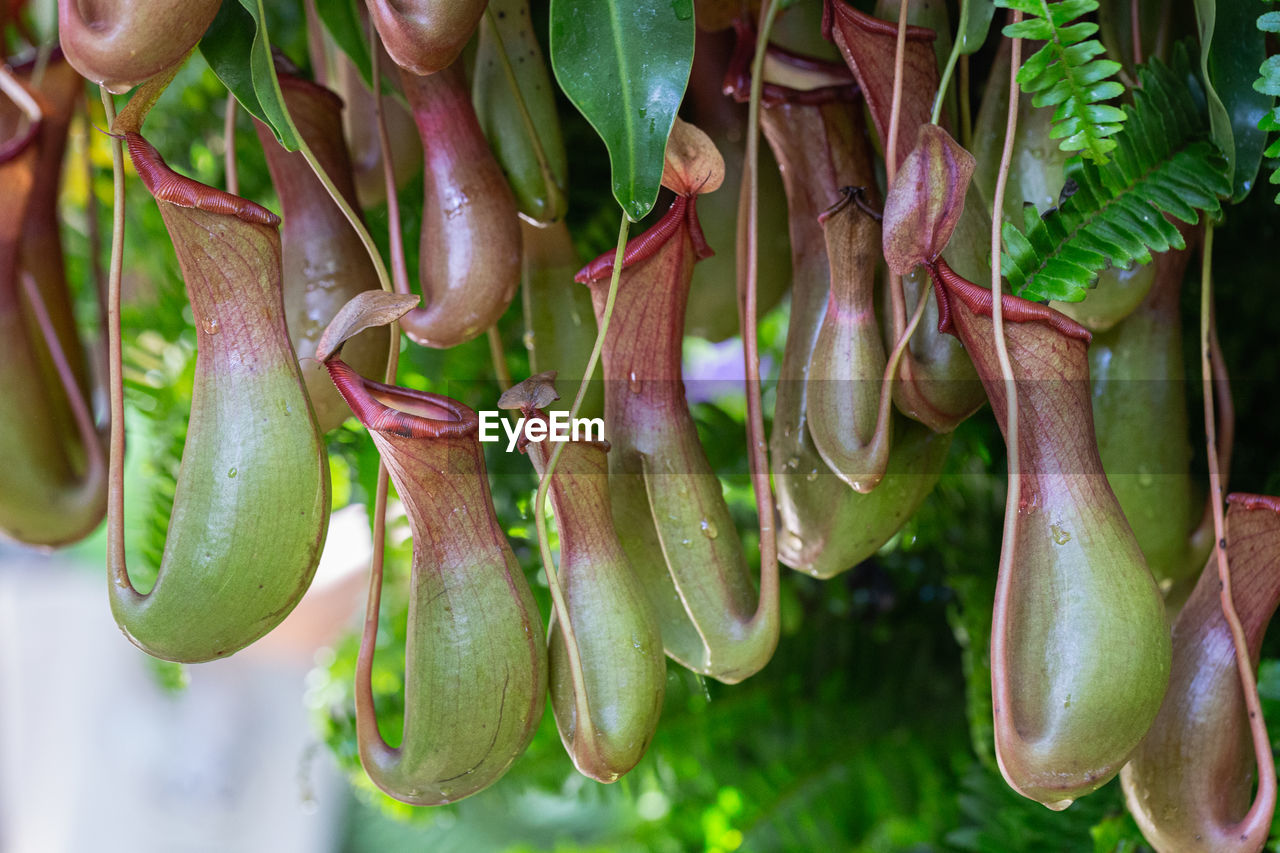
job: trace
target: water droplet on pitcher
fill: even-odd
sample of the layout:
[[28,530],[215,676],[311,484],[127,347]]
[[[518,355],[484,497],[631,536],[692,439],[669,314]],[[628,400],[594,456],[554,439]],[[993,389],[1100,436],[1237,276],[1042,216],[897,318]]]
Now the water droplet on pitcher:
[[638,378],[636,373],[634,370],[630,372],[628,382],[629,388],[632,393],[639,393],[641,389],[641,382]]
[[535,333],[531,330],[526,330],[521,338],[526,349],[532,351],[535,345]]
[[237,478],[238,473],[238,469],[235,467],[231,467],[227,473],[227,477],[231,479]]
[[220,330],[220,323],[216,317],[212,317],[205,320],[202,325],[205,332],[210,335],[216,335]]
[[794,470],[798,468],[799,461],[798,457],[791,457],[786,461],[785,466],[788,469]]
[[700,523],[700,530],[706,538],[714,540],[718,535],[718,530],[715,524],[709,520],[703,519]]
[[806,480],[810,482],[816,481],[818,477],[818,473],[817,469],[812,469],[806,476]]
[[1057,524],[1052,524],[1051,527],[1052,536],[1055,543],[1060,546],[1067,544],[1071,538],[1071,533]]
[[1147,466],[1139,466],[1138,473],[1138,482],[1141,487],[1148,488],[1154,484],[1154,477],[1146,467]]

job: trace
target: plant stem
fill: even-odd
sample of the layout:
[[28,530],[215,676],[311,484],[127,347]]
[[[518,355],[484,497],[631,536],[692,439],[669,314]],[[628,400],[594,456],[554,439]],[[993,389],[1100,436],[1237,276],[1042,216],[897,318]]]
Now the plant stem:
[[[993,336],[1006,394],[1006,439],[1008,466],[1006,503],[1004,511],[1001,550],[997,579],[990,653],[994,666],[1004,658],[1006,632],[1002,624],[1008,613],[1007,601],[1009,597],[1021,498],[1021,483],[1017,389],[1004,333],[1002,293],[1001,244],[1002,211],[1017,125],[1019,91],[1016,79],[1017,68],[1021,65],[1022,39],[1014,38],[1012,42],[1005,138],[993,201],[991,236],[991,279]],[[993,682],[993,703],[997,714],[1009,707],[1008,685]],[[1016,24],[1022,20],[1022,12],[1015,11],[1010,22]]]
[[[107,314],[110,430],[108,472],[108,507],[107,540],[108,564],[113,567],[111,582],[132,590],[125,561],[124,526],[124,466],[125,448],[122,356],[120,323],[121,287],[125,230],[125,183],[122,140],[119,136],[111,135],[113,173],[113,195],[111,255],[108,270]],[[108,128],[114,122],[116,113],[113,97],[103,86],[99,88]]]
[[759,171],[760,103],[763,85],[764,67],[771,31],[780,8],[777,0],[765,0],[760,9],[758,36],[752,67],[745,154],[739,197],[739,224],[737,232],[737,276],[740,323],[743,338],[744,368],[746,387],[748,459],[758,518],[760,558],[760,581],[757,611],[752,618],[753,625],[763,620],[776,620],[779,596],[779,580],[774,499],[771,491],[767,444],[762,407],[758,333],[759,219],[758,176]]
[[[905,39],[909,6],[909,0],[902,0],[899,7],[899,16],[895,51],[894,74],[889,125],[885,147],[885,161],[887,189],[892,188],[896,176],[897,160],[896,154],[900,120],[902,90],[905,60]],[[889,285],[892,325],[896,338],[901,339],[907,324],[905,293],[900,275],[889,272]]]
[[906,31],[910,0],[903,0],[900,4],[896,40],[894,70],[894,81],[892,91],[890,120],[885,147],[885,158],[887,186],[891,188],[895,180],[898,161],[896,154],[899,131],[902,91],[904,72]]
[[503,391],[511,387],[514,383],[504,357],[501,335],[496,324],[488,328],[486,333],[492,362],[496,379]]
[[227,93],[224,127],[224,147],[226,191],[233,195],[239,195],[238,167],[235,141],[236,137],[237,101],[233,94]]
[[[553,608],[562,630],[570,671],[575,683],[581,685],[583,674],[573,630],[568,618],[565,599],[549,542],[546,518],[546,503],[551,482],[566,442],[556,442],[538,484],[534,505],[534,517],[540,555],[546,575],[553,603]],[[629,219],[624,210],[621,220],[608,292],[597,335],[569,414],[570,424],[577,418],[584,398],[597,366],[614,308],[623,265],[629,227]],[[582,702],[586,693],[579,689],[574,693]]]
[[972,0],[960,0],[960,11],[955,38],[940,80],[939,87],[935,97],[930,119],[931,123],[937,125],[949,85],[960,54],[961,38],[966,29]]
[[387,128],[381,81],[381,66],[377,60],[378,40],[376,30],[371,27],[369,32],[371,53],[375,58],[372,67],[371,83],[383,170],[388,212],[388,232],[394,292],[405,294],[410,292],[408,273],[405,258],[400,211],[391,145]]
[[1214,529],[1214,553],[1220,587],[1221,609],[1232,636],[1241,688],[1246,706],[1258,773],[1257,792],[1254,802],[1241,824],[1246,826],[1261,818],[1263,800],[1274,802],[1277,781],[1269,736],[1263,715],[1246,637],[1234,603],[1227,547],[1223,504],[1225,495],[1218,451],[1213,382],[1211,319],[1213,314],[1212,265],[1214,227],[1212,222],[1206,222],[1202,254],[1200,319],[1200,345],[1207,460],[1210,485],[1208,499],[1211,503]]

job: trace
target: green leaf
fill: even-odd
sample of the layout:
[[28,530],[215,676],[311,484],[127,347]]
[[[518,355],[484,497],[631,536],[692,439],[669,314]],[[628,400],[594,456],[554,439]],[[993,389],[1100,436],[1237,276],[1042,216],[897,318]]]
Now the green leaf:
[[214,72],[247,111],[270,127],[278,141],[286,150],[297,151],[301,145],[301,140],[289,117],[275,71],[262,0],[224,0],[218,14],[200,44],[200,50]]
[[[1280,95],[1280,55],[1271,55],[1259,66],[1260,77],[1252,83],[1255,91],[1267,96]],[[1262,132],[1264,141],[1268,133],[1280,130],[1280,107],[1269,105],[1268,110],[1257,120],[1257,127]],[[1257,18],[1256,25],[1260,32],[1280,32],[1280,12],[1267,12]],[[1267,157],[1274,158],[1280,157],[1280,136],[1262,153]],[[1273,169],[1269,181],[1272,185],[1280,185],[1280,169]],[[1275,198],[1276,203],[1280,204],[1280,193]]]
[[692,0],[551,0],[550,46],[552,67],[560,87],[601,136],[610,154],[614,195],[629,219],[636,222],[652,209],[660,185],[666,141],[689,79],[694,47],[695,27]]
[[1100,164],[1105,163],[1116,142],[1110,138],[1119,131],[1124,117],[1117,109],[1098,104],[1123,93],[1123,86],[1110,78],[1120,69],[1120,63],[1094,58],[1105,53],[1103,45],[1092,37],[1098,32],[1098,24],[1078,19],[1098,9],[1098,0],[1061,0],[1053,4],[1045,0],[994,0],[994,5],[1024,12],[1028,17],[1021,22],[1005,26],[1002,33],[1009,37],[1044,41],[1045,45],[1022,63],[1015,77],[1024,93],[1033,94],[1033,106],[1059,106],[1054,114],[1051,138],[1062,140],[1059,146],[1062,151],[1079,151],[1082,156]]
[[1272,106],[1273,97],[1254,88],[1258,65],[1265,57],[1265,37],[1258,27],[1256,13],[1262,4],[1247,2],[1228,2],[1219,4],[1214,0],[1196,0],[1195,8],[1200,35],[1200,65],[1204,80],[1213,140],[1228,159],[1228,175],[1233,182],[1232,202],[1243,200],[1251,189],[1259,169],[1267,134],[1258,127],[1259,118]]
[[960,54],[971,54],[979,50],[986,40],[995,9],[994,0],[961,0],[960,26],[957,35]]
[[371,85],[372,71],[368,42],[364,36],[365,32],[358,13],[355,0],[315,0],[315,9],[326,30],[337,45],[356,67],[367,85]]
[[[1022,232],[1011,224],[1004,225],[1004,271],[1014,292],[1025,298],[1080,301],[1099,272],[1109,264],[1119,266],[1149,262],[1151,252],[1183,247],[1183,238],[1165,215],[1193,224],[1200,210],[1219,215],[1219,198],[1232,194],[1225,161],[1209,139],[1209,124],[1202,111],[1203,96],[1191,72],[1186,46],[1177,46],[1172,67],[1156,60],[1139,69],[1140,86],[1134,90],[1134,104],[1123,108],[1124,123],[1110,124],[1120,132],[1096,141],[1114,148],[1114,157],[1105,165],[1075,157],[1068,165],[1067,176],[1078,190],[1040,220],[1031,208]],[[1073,132],[1089,121],[1112,121],[1111,107],[1094,103],[1060,125]]]

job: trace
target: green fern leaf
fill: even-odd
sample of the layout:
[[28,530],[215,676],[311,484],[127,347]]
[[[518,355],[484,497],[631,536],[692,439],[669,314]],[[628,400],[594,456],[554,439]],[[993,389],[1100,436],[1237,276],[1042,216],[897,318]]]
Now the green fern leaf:
[[1184,247],[1184,241],[1169,216],[1187,223],[1197,223],[1200,210],[1215,216],[1220,212],[1220,199],[1232,192],[1224,158],[1210,140],[1202,91],[1192,73],[1185,45],[1178,46],[1171,66],[1155,59],[1139,70],[1140,87],[1134,90],[1134,105],[1124,107],[1124,130],[1114,137],[1113,159],[1104,165],[1076,157],[1067,166],[1068,185],[1076,189],[1056,208],[1040,219],[1033,208],[1027,208],[1024,228],[1005,223],[1003,268],[1014,293],[1032,300],[1080,301],[1089,286],[1108,264],[1120,266],[1151,261],[1151,253]]
[[[1261,93],[1275,96],[1280,94],[1280,54],[1268,57],[1259,68],[1260,77],[1254,84],[1254,89]],[[1272,11],[1259,16],[1256,28],[1265,33],[1280,33],[1280,11]],[[1267,132],[1280,131],[1280,106],[1274,106],[1259,119],[1258,127]],[[1280,135],[1262,152],[1268,158],[1280,158]],[[1268,181],[1274,185],[1280,185],[1280,168],[1274,168]],[[1276,194],[1275,202],[1280,205],[1280,194]]]
[[1100,57],[1106,49],[1093,37],[1099,26],[1091,22],[1069,23],[1099,8],[1097,0],[997,0],[995,5],[1023,12],[1028,18],[1004,28],[1004,36],[1045,41],[1045,45],[1020,65],[1016,78],[1023,92],[1032,95],[1035,107],[1056,106],[1050,138],[1059,139],[1061,151],[1076,152],[1100,165],[1117,145],[1113,137],[1121,128],[1126,116],[1119,108],[1099,103],[1120,95],[1125,88],[1111,77],[1122,67],[1117,62]]

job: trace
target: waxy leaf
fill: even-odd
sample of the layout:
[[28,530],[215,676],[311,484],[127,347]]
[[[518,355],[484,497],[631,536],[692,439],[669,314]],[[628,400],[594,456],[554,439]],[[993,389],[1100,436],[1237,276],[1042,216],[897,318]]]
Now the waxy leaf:
[[602,137],[609,151],[614,195],[630,221],[639,221],[651,210],[656,200],[663,169],[665,144],[688,82],[693,57],[695,30],[692,0],[553,0],[551,5],[550,46],[553,71],[561,88]]
[[213,71],[246,110],[271,128],[278,142],[288,151],[297,151],[301,146],[301,140],[290,119],[275,70],[262,0],[223,0],[223,4],[200,44],[200,50]]
[[356,5],[357,0],[314,0],[317,15],[338,47],[356,67],[367,85],[371,85],[372,77],[372,68],[368,41]]
[[994,0],[961,0],[957,36],[960,54],[972,54],[979,50],[986,40],[995,9]]
[[1204,82],[1212,139],[1227,159],[1227,174],[1232,182],[1231,200],[1238,203],[1251,191],[1259,169],[1267,134],[1258,124],[1274,103],[1272,95],[1256,90],[1254,86],[1259,66],[1266,57],[1264,33],[1256,26],[1258,13],[1264,8],[1262,2],[1230,2],[1218,3],[1213,0],[1196,0],[1195,9],[1200,36],[1200,68]]

